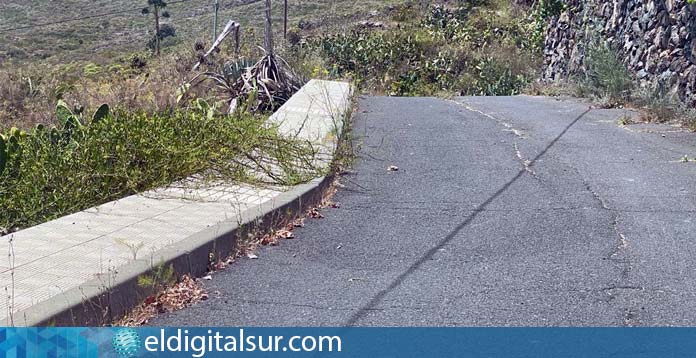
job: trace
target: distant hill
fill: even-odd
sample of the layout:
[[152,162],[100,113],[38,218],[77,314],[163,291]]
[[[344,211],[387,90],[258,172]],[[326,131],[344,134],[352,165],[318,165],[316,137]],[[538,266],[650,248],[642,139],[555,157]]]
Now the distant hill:
[[[152,16],[140,14],[148,0],[4,0],[0,4],[0,67],[12,63],[28,63],[36,61],[55,63],[62,63],[76,60],[102,62],[122,53],[143,50],[154,32]],[[300,0],[289,0],[290,26],[296,26],[300,20],[340,26],[375,8],[383,7],[388,3],[397,3],[402,1],[387,1],[371,0],[365,1],[329,0],[306,1]],[[212,36],[213,0],[171,0],[166,8],[172,17],[162,20],[175,26],[178,41],[198,39],[209,41]],[[263,0],[220,0],[220,30],[227,20],[233,19],[243,25],[243,31],[253,29],[258,33],[263,29]],[[277,30],[281,29],[283,1],[274,0],[274,16]]]

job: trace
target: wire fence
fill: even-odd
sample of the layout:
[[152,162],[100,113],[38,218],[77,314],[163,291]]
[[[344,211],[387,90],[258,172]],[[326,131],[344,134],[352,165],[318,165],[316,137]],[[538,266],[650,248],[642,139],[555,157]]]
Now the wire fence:
[[[114,52],[131,52],[146,49],[147,43],[155,36],[154,16],[142,14],[142,10],[147,4],[146,0],[142,0],[142,6],[109,8],[95,6],[94,12],[78,16],[52,19],[46,8],[37,9],[32,12],[26,11],[25,17],[34,16],[31,20],[25,19],[9,26],[0,24],[0,66],[3,62],[53,58],[58,62],[90,59],[96,54]],[[172,38],[177,41],[200,39],[209,41],[213,36],[215,9],[215,0],[169,0],[164,10],[171,13],[171,18],[162,19],[162,25],[176,30],[176,36]],[[257,3],[261,0],[237,1],[221,1],[218,24],[223,24],[232,19],[237,20],[243,10],[237,8]],[[264,14],[249,10],[249,18],[245,14],[246,25],[254,26],[257,17]],[[0,15],[0,20],[12,21],[12,14]],[[68,13],[75,10],[64,8],[56,13],[64,12]],[[277,11],[282,11],[280,5]],[[1,12],[4,5],[0,5]]]

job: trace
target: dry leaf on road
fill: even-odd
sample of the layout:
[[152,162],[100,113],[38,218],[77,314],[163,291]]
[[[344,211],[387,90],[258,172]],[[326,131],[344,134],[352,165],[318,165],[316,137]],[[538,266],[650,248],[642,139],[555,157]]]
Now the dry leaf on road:
[[292,226],[297,227],[304,227],[304,218],[298,218],[293,221]]
[[294,233],[288,230],[280,230],[276,232],[276,235],[281,238],[288,239],[293,239],[294,237]]
[[323,214],[321,214],[317,208],[313,208],[309,210],[308,209],[307,215],[312,218],[319,219],[324,217]]

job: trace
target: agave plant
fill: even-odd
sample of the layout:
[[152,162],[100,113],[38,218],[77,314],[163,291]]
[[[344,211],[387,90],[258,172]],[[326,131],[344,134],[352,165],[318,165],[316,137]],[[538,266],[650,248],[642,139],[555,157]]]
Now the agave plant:
[[223,66],[223,72],[226,77],[234,82],[238,80],[246,72],[248,68],[252,67],[255,63],[251,60],[242,57],[236,60],[226,62]]
[[255,93],[255,103],[247,103],[250,109],[255,110],[271,110],[281,105],[291,97],[302,85],[303,81],[291,69],[287,62],[279,56],[267,53],[255,64],[247,69],[237,81],[234,86],[240,95],[236,98],[231,99],[230,106],[231,111],[235,109],[238,97],[243,97],[248,100],[250,94]]
[[182,94],[178,98],[182,98],[192,89],[200,86],[205,83],[213,83],[212,87],[225,96],[229,104],[228,112],[233,112],[238,108],[240,101],[244,101],[248,110],[253,111],[262,111],[273,110],[289,99],[303,84],[302,79],[295,73],[284,59],[274,53],[271,26],[271,13],[270,0],[266,0],[266,31],[264,39],[263,57],[254,63],[245,58],[241,58],[225,63],[218,72],[206,72],[198,74],[187,84],[182,87]]
[[[177,98],[177,103],[184,103],[192,89],[197,89],[205,85],[209,85],[205,90],[214,90],[222,97],[231,99],[236,98],[239,94],[234,85],[236,80],[233,73],[228,74],[228,72],[222,70],[218,72],[212,71],[203,72],[197,75],[187,83],[180,87],[180,93]],[[192,104],[194,109],[198,109],[198,103],[195,99]]]
[[276,54],[267,55],[249,67],[250,62],[246,59],[229,62],[218,72],[206,72],[199,74],[184,88],[186,92],[193,88],[197,88],[205,83],[213,85],[208,88],[213,89],[226,98],[229,105],[229,112],[236,110],[241,100],[246,102],[249,111],[263,111],[272,110],[283,104],[302,86],[303,82],[299,76],[292,71],[286,61]]

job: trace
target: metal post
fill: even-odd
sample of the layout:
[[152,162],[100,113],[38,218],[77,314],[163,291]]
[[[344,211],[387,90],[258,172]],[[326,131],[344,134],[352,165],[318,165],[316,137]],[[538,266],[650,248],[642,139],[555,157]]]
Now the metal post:
[[155,51],[155,55],[158,56],[160,55],[160,31],[159,10],[159,6],[155,5],[154,7],[155,25],[156,29],[155,38],[156,46]]
[[219,0],[215,0],[214,3],[214,13],[213,32],[213,43],[217,38],[217,31],[219,3]]
[[284,3],[284,38],[287,43],[288,24],[288,0],[285,0]]

